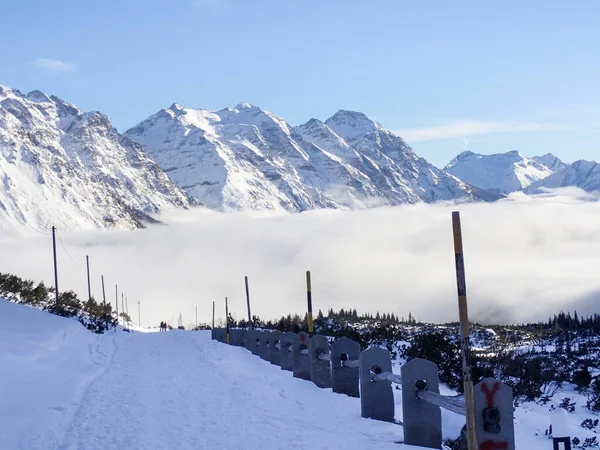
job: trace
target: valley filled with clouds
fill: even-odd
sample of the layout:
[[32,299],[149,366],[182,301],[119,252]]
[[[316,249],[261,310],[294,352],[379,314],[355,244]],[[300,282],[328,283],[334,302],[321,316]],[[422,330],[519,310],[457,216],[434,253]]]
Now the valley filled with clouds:
[[[312,272],[314,310],[355,308],[360,312],[390,312],[407,317],[409,312],[423,321],[442,322],[458,320],[451,211],[461,211],[470,318],[483,323],[508,323],[543,320],[553,313],[576,309],[581,314],[594,313],[594,302],[600,298],[600,279],[594,262],[600,250],[600,204],[595,196],[576,189],[562,189],[530,197],[518,192],[496,203],[421,204],[353,211],[318,210],[301,213],[221,213],[198,207],[190,211],[172,210],[157,217],[164,223],[136,231],[114,230],[69,232],[59,230],[58,255],[60,291],[73,289],[83,299],[87,298],[85,255],[90,255],[93,296],[101,300],[100,274],[106,278],[107,300],[114,301],[114,284],[128,296],[131,316],[137,321],[136,301],[140,300],[144,326],[182,315],[185,324],[193,323],[197,305],[199,322],[209,322],[214,300],[217,304],[217,319],[224,317],[224,297],[228,296],[231,313],[239,319],[246,316],[244,276],[249,277],[253,313],[266,320],[290,313],[303,314],[306,309],[305,270]],[[51,236],[30,232],[28,236],[0,238],[4,254],[12,257],[0,260],[0,270],[53,285],[52,247]]]

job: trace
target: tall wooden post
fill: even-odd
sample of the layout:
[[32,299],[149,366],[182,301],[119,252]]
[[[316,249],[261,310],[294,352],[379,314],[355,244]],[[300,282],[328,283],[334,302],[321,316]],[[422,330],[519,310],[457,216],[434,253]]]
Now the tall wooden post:
[[101,275],[102,285],[102,289],[104,305],[104,316],[105,326],[106,330],[108,330],[108,326],[107,309],[106,299],[105,292],[104,280],[103,275]]
[[225,298],[226,318],[226,343],[229,344],[230,342],[230,338],[229,321],[228,304],[228,300],[226,296]]
[[212,320],[212,328],[214,331],[215,323],[215,303],[213,300]]
[[467,302],[465,273],[460,215],[459,211],[453,211],[452,215],[453,235],[454,239],[455,259],[457,283],[459,314],[461,333],[461,353],[466,412],[467,437],[468,441],[468,450],[477,450],[477,436],[476,431],[474,393],[471,366],[471,362],[469,340],[469,328]]
[[86,255],[87,276],[88,292],[88,308],[90,316],[91,318],[92,312],[92,306],[91,291],[90,274],[89,261],[89,257],[90,256]]
[[53,252],[54,267],[55,289],[55,306],[58,313],[59,299],[58,278],[57,263],[56,240],[55,234],[56,230],[56,226],[52,226],[52,230]]
[[[116,311],[117,321],[117,325],[119,324],[119,320],[118,297],[118,285],[115,285],[115,299]],[[115,333],[117,328],[118,327],[115,327]]]
[[253,329],[252,317],[251,315],[250,300],[249,291],[248,278],[249,277],[245,276],[245,285],[247,302],[248,320],[249,325],[249,329]]
[[307,315],[308,325],[308,329],[309,335],[313,336],[314,330],[314,326],[312,312],[312,303],[311,282],[311,278],[310,271],[306,271],[307,294],[308,311]]

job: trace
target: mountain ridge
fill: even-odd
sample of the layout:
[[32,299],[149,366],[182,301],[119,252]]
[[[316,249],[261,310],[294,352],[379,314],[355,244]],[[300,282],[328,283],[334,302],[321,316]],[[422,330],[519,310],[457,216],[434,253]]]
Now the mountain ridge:
[[0,177],[4,188],[0,192],[0,208],[4,214],[0,226],[6,232],[23,224],[39,228],[48,228],[50,224],[69,229],[100,227],[138,228],[144,226],[144,222],[153,222],[151,215],[166,207],[187,207],[196,203],[171,181],[138,143],[118,133],[105,115],[97,111],[83,112],[74,105],[54,96],[38,91],[26,93],[0,85]]
[[470,186],[419,158],[403,140],[360,112],[340,110],[324,122],[314,118],[302,125],[294,127],[277,115],[251,104],[241,103],[233,108],[225,108],[218,111],[178,107],[176,114],[168,108],[161,110],[123,133],[141,143],[158,163],[190,194],[212,208],[228,210],[259,209],[298,211],[322,208],[351,209],[385,204],[389,205],[447,200],[483,200],[490,194]]

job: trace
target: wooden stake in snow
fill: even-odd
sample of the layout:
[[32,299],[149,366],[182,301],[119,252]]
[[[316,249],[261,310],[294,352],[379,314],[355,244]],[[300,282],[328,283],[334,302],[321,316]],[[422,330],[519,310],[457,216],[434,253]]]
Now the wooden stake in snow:
[[245,276],[245,285],[247,302],[248,318],[248,324],[249,329],[253,329],[252,317],[251,315],[250,300],[249,291],[248,278],[249,277]]
[[312,303],[311,280],[311,276],[310,271],[306,271],[307,294],[308,312],[307,316],[308,324],[308,331],[310,336],[312,336],[314,332],[314,325],[312,313]]
[[474,396],[469,341],[469,328],[467,302],[465,273],[460,215],[459,211],[453,211],[452,216],[457,283],[459,314],[461,333],[461,353],[463,376],[463,381],[465,396],[467,434],[468,444],[468,450],[477,450],[477,443]]
[[101,275],[102,288],[104,307],[104,315],[105,327],[107,331],[108,329],[108,319],[107,308],[105,292],[104,279],[103,275]]
[[226,318],[226,343],[229,344],[230,344],[230,337],[229,322],[228,303],[227,297],[225,297]]
[[52,231],[53,253],[54,267],[55,289],[55,306],[58,313],[59,300],[58,279],[57,263],[56,240],[55,236],[56,228],[57,227],[52,226]]

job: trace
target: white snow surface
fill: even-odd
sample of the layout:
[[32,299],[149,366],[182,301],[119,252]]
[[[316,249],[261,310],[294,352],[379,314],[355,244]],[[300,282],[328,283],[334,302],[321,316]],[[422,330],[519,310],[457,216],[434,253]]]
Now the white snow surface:
[[[402,440],[402,426],[360,418],[360,400],[320,389],[310,382],[293,378],[291,374],[265,362],[242,348],[226,346],[210,339],[210,332],[190,332],[175,330],[167,333],[109,332],[103,335],[93,335],[77,322],[0,299],[0,401],[3,407],[0,411],[0,449],[20,450],[198,449],[278,449],[301,448],[330,449],[417,449],[395,443]],[[582,440],[595,434],[578,426],[587,417],[595,418],[585,408],[585,399],[568,387],[545,406],[529,403],[519,406],[515,413],[516,449],[539,450],[550,448],[552,444],[544,434],[551,421],[550,407],[569,395],[577,404],[575,413],[565,414],[565,430]],[[456,437],[465,418],[443,410],[444,437]],[[401,391],[395,390],[397,417],[401,411]],[[446,396],[455,394],[442,386],[441,393]]]
[[106,116],[98,112],[84,113],[73,105],[37,90],[26,94],[0,85],[0,232],[8,233],[25,224],[37,229],[48,229],[51,224],[64,229],[87,229],[101,227],[137,228],[151,214],[165,208],[189,206],[189,197],[177,187],[143,149],[140,145],[121,135],[112,127]]
[[292,127],[282,118],[247,103],[241,103],[234,108],[212,111],[185,108],[175,104],[161,111],[127,131],[125,135],[139,142],[181,188],[210,208],[226,210],[276,210],[299,211],[322,208],[344,209],[396,204],[479,198],[477,190],[419,158],[405,142],[361,113],[341,110],[324,123],[314,119],[299,127]]
[[[541,157],[528,158],[522,155],[517,151],[488,155],[479,154],[469,151],[465,151],[457,156],[446,166],[445,170],[465,182],[483,189],[496,189],[506,193],[523,190],[535,182],[548,177],[556,171],[561,169],[565,164],[549,153]],[[546,163],[551,166],[543,165]]]

